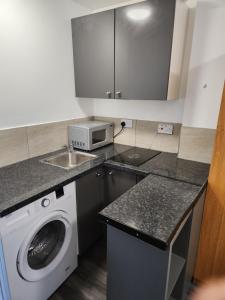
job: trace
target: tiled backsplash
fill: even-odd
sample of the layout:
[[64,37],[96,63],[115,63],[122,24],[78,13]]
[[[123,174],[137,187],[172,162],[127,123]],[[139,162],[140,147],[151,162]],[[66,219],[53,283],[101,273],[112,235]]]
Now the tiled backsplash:
[[[180,124],[174,124],[174,135],[157,134],[157,129],[159,122],[135,120],[133,123],[133,129],[127,129],[119,136],[115,140],[116,143],[126,144],[128,145],[146,148],[173,153],[177,153],[180,158],[202,162],[209,163],[211,162],[215,137],[216,130],[210,129],[202,129],[198,128],[184,127]],[[96,120],[101,120],[110,122],[114,123],[115,127],[115,133],[119,132],[120,128],[121,119],[117,118],[95,117]]]
[[[146,148],[163,151],[167,152],[178,153],[179,141],[180,132],[181,124],[174,124],[174,134],[170,135],[158,134],[157,132],[158,122],[145,121],[137,120],[133,120],[133,129],[127,128],[124,131],[124,132],[115,139],[115,143],[119,143],[134,146]],[[106,121],[114,123],[115,127],[114,131],[117,133],[121,128],[121,119],[97,117],[94,118],[98,120]]]
[[1,130],[0,133],[0,166],[2,166],[26,159],[29,157],[28,149],[27,134],[27,129],[25,128],[16,128],[14,129]]
[[67,133],[67,129],[68,125],[76,123],[82,120],[90,119],[88,118],[84,119],[80,119],[58,122],[46,124],[36,125],[12,129],[0,130],[0,167],[20,161],[26,159],[60,149],[68,143]]
[[[180,153],[178,157],[203,162],[211,162],[215,134],[215,130],[184,127],[179,124],[174,124],[174,135],[157,134],[158,122],[134,120],[132,129],[126,128],[123,133],[114,140],[117,143],[146,148],[162,151],[176,153]],[[0,130],[0,167],[26,159],[60,149],[68,142],[67,129],[68,125],[89,119],[93,119],[93,117],[89,118],[72,120],[60,122],[3,130]],[[114,123],[116,134],[121,128],[121,119],[115,118],[95,117],[95,119]]]
[[203,162],[210,163],[212,159],[216,130],[210,129],[203,129],[199,128],[185,127],[183,126],[181,130],[180,144],[179,151],[179,157],[191,160]]

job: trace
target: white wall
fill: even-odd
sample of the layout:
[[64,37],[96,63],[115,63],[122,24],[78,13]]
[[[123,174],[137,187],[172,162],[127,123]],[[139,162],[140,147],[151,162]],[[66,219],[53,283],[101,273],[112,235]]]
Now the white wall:
[[[188,84],[187,94],[184,107],[184,99],[166,102],[133,100],[80,100],[75,98],[72,50],[72,42],[70,18],[89,13],[87,8],[82,7],[73,0],[0,0],[0,129],[4,128],[43,123],[63,120],[91,115],[129,118],[156,121],[179,122],[183,121],[185,126],[209,128],[215,128],[217,121],[225,70],[225,51],[224,26],[225,14],[224,7],[213,7],[209,1],[200,4],[197,14],[193,48],[192,52],[190,70]],[[190,48],[192,39],[189,37],[186,49]],[[207,83],[208,87],[203,90],[203,85]],[[188,65],[188,56],[187,54],[186,70]],[[184,83],[187,81],[184,75]],[[222,4],[224,0],[218,1]]]
[[0,129],[4,128],[64,120],[93,114],[92,113],[92,100],[80,101],[75,99],[71,31],[70,18],[86,13],[88,12],[71,0],[0,0],[0,116]]
[[181,123],[182,119],[183,105],[183,100],[159,101],[132,100],[109,100],[95,99],[94,102],[94,115],[99,116],[111,117],[122,118],[126,118],[140,120],[160,121],[169,122]]
[[225,1],[219,1],[215,2],[211,1],[204,2],[199,2],[197,7],[195,27],[190,65],[189,77],[184,109],[183,122],[184,126],[215,129],[217,125],[218,115],[221,101],[223,86],[225,78],[225,40],[224,36],[225,24]]

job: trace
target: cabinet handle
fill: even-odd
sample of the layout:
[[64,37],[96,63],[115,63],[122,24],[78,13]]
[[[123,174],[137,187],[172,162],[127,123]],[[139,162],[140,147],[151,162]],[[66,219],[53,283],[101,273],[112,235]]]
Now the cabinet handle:
[[108,91],[104,94],[106,94],[108,98],[111,98],[112,93],[110,92],[112,91]]
[[103,176],[103,174],[98,172],[96,172],[96,176],[99,177]]
[[116,94],[117,98],[121,98],[122,94],[121,91],[120,91],[116,92]]

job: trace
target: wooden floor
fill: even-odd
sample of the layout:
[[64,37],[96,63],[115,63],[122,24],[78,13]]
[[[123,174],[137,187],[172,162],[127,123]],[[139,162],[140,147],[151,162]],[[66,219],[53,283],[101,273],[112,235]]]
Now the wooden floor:
[[82,257],[79,261],[79,267],[75,271],[64,283],[48,300],[106,300],[106,278],[107,274],[106,269],[106,244],[103,239],[102,241],[98,242],[94,247],[89,250],[87,254]]

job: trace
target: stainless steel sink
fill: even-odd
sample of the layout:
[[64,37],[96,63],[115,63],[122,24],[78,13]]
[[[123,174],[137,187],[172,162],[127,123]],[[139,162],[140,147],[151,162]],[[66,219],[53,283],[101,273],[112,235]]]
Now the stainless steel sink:
[[77,151],[67,152],[69,151],[65,152],[64,152],[41,160],[41,162],[47,164],[59,167],[64,169],[69,170],[81,165],[86,162],[90,161],[96,158],[98,156],[82,152]]

